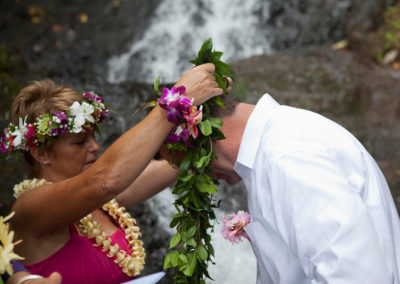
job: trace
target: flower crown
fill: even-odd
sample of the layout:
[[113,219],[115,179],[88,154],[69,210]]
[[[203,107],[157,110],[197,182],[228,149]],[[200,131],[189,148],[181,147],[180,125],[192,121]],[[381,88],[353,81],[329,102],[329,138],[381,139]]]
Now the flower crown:
[[17,154],[21,151],[27,151],[31,148],[41,145],[50,144],[53,138],[66,133],[79,133],[93,127],[95,131],[99,132],[99,124],[104,121],[109,112],[108,105],[104,104],[104,99],[93,92],[83,93],[83,99],[81,102],[75,101],[71,106],[67,112],[54,112],[51,114],[44,114],[34,119],[27,118],[19,118],[19,124],[15,125],[11,123],[4,131],[4,135],[0,137],[0,152],[9,152],[9,155]]

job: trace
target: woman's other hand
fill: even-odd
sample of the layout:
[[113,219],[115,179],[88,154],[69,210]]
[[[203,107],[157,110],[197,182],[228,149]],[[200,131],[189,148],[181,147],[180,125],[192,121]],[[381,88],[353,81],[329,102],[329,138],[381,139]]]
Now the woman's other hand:
[[194,98],[194,105],[199,105],[204,102],[213,97],[222,94],[223,90],[219,88],[214,76],[215,66],[211,63],[207,63],[195,67],[190,70],[183,75],[177,82],[174,86],[185,86],[186,90],[187,97],[191,99]]
[[[62,280],[62,276],[57,272],[53,272],[49,277],[45,278],[31,279],[23,281],[22,284],[61,284]],[[18,283],[19,280],[25,276],[30,275],[30,273],[26,271],[20,271],[16,273],[11,277],[10,277],[6,283],[7,284],[11,284]]]

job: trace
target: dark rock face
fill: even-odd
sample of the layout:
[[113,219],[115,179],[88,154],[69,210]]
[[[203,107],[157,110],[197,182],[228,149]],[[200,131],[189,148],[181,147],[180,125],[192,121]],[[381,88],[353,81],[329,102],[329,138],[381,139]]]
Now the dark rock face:
[[119,6],[113,4],[120,2],[103,0],[94,2],[76,1],[19,1],[5,0],[0,3],[1,14],[0,27],[1,38],[0,44],[17,53],[25,60],[30,74],[26,78],[31,80],[46,77],[50,77],[55,80],[59,79],[79,87],[93,81],[104,81],[105,60],[113,54],[121,52],[131,41],[140,36],[146,27],[153,11],[160,2],[155,0],[143,1],[136,0],[123,2]]
[[359,32],[363,33],[371,31],[380,25],[382,21],[383,13],[387,7],[396,1],[386,0],[346,0],[342,1],[330,0],[273,0],[269,3],[271,11],[267,16],[260,11],[260,21],[272,30],[273,45],[275,49],[299,47],[312,44],[319,45],[328,42],[333,42],[343,38],[354,32]]

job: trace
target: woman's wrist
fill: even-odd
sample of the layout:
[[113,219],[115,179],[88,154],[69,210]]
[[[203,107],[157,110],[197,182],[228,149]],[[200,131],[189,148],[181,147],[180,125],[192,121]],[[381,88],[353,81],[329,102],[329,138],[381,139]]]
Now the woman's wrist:
[[20,278],[16,281],[16,284],[28,284],[30,281],[29,280],[44,278],[42,276],[34,274],[29,274],[27,275],[26,275]]

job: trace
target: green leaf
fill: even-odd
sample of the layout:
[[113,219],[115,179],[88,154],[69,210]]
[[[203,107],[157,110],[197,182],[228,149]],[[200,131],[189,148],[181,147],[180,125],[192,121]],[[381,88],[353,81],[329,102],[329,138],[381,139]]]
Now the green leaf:
[[223,109],[226,109],[225,105],[224,105],[220,96],[217,96],[212,98],[212,102],[216,104]]
[[223,76],[227,76],[233,78],[235,77],[235,73],[232,70],[230,66],[226,63],[222,61],[218,60],[214,61],[213,62],[215,66],[215,73],[217,73]]
[[212,194],[216,193],[218,191],[214,184],[198,183],[196,183],[196,187],[200,192]]
[[188,239],[186,243],[191,246],[194,247],[196,247],[197,244],[194,238],[189,238],[191,239]]
[[170,223],[170,228],[172,228],[176,226],[179,222],[182,215],[182,213],[178,213],[174,215],[171,222]]
[[204,64],[202,63],[207,63],[211,62],[212,57],[212,48],[213,46],[212,39],[210,38],[203,42],[203,43],[198,53],[197,61],[197,65]]
[[181,236],[179,232],[177,234],[173,236],[170,242],[170,244],[169,248],[173,248],[174,247],[180,242],[181,238]]
[[208,252],[207,251],[204,247],[205,246],[201,245],[197,248],[197,252],[198,258],[202,261],[203,261],[207,260],[208,256]]
[[208,136],[212,133],[212,128],[211,124],[209,120],[206,120],[199,123],[200,132],[201,131],[203,135]]
[[209,163],[209,158],[208,156],[204,156],[200,158],[200,160],[194,163],[194,166],[199,169],[203,167],[204,166]]
[[223,89],[223,93],[226,94],[226,87],[225,82],[222,76],[216,72],[215,71],[214,75],[219,88]]
[[218,128],[222,127],[223,123],[223,121],[221,119],[213,117],[209,117],[208,120],[211,124],[212,127],[214,128]]
[[211,256],[214,256],[215,255],[214,252],[213,246],[210,244],[208,247],[208,251]]
[[220,140],[225,139],[225,137],[223,133],[218,129],[214,129],[213,132],[212,136],[213,140]]
[[168,254],[167,254],[164,259],[164,263],[163,268],[165,270],[171,267],[172,267],[171,260],[171,256]]
[[185,233],[186,237],[191,238],[189,237],[193,237],[196,231],[196,226],[193,226],[189,228]]
[[188,259],[187,259],[186,255],[185,255],[181,253],[181,255],[180,253],[177,259],[178,263],[178,265],[182,267],[183,266],[184,266],[188,263]]
[[161,93],[159,89],[160,82],[160,78],[158,77],[156,77],[154,84],[154,89],[159,96],[161,96]]
[[185,172],[189,169],[191,162],[190,157],[189,159],[186,155],[185,158],[180,162],[179,167],[180,172]]
[[195,176],[192,174],[188,174],[188,175],[181,177],[178,179],[184,182],[187,182],[193,178]]
[[213,61],[215,60],[219,60],[223,54],[223,52],[217,51],[213,51],[212,53],[212,57]]
[[171,258],[170,253],[166,255],[164,259],[163,269],[165,270],[171,267],[172,267]]
[[174,267],[178,266],[178,262],[179,252],[178,250],[175,250],[169,253],[170,257],[170,261],[172,265],[172,267]]
[[193,252],[192,252],[188,254],[188,257],[189,259],[187,268],[183,271],[184,275],[188,276],[188,277],[193,275],[193,273],[196,267],[196,259]]

